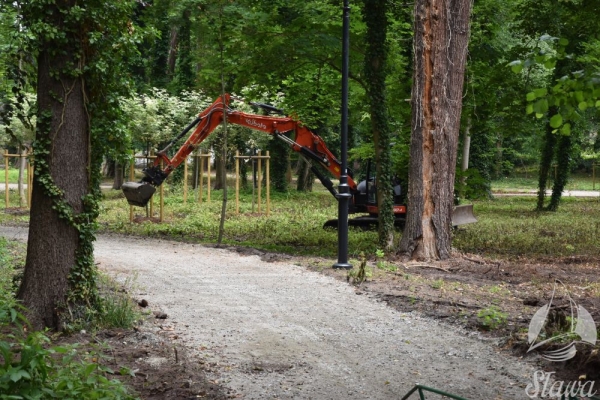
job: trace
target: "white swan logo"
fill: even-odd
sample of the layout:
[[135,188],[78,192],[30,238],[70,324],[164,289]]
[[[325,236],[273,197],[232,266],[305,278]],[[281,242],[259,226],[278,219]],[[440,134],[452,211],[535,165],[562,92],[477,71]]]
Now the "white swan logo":
[[541,332],[545,325],[550,311],[556,290],[556,285],[555,285],[550,302],[539,309],[534,315],[529,325],[528,338],[529,347],[528,352],[551,342],[564,340],[570,338],[578,338],[581,340],[573,339],[568,345],[556,350],[542,352],[542,357],[550,361],[559,362],[568,360],[572,358],[576,355],[576,343],[581,342],[595,345],[597,340],[597,330],[596,325],[591,315],[583,306],[576,304],[567,291],[571,314],[570,321],[570,328],[567,332],[539,341]]

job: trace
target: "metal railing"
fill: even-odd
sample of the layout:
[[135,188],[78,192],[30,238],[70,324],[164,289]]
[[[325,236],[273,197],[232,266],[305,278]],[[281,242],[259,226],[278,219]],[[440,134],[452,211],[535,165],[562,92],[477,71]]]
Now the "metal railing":
[[452,394],[433,388],[418,384],[417,384],[400,400],[407,400],[413,393],[418,392],[420,400],[425,400],[425,396],[424,392],[428,392],[445,396],[452,399],[459,400],[468,400],[468,399]]
[[[417,391],[420,400],[425,400],[425,392],[437,394],[453,399],[458,400],[468,400],[468,399],[433,388],[418,384],[417,384],[400,400],[408,400],[409,397]],[[559,400],[600,400],[600,397],[596,396],[582,398],[581,396],[572,397],[564,393]]]

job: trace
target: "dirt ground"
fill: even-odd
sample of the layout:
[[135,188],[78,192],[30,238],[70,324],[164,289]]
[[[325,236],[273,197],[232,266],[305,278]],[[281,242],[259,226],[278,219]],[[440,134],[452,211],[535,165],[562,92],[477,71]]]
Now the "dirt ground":
[[[113,236],[99,238],[97,259],[101,268],[116,276],[136,274],[139,287],[130,289],[136,301],[148,300],[149,320],[133,330],[100,332],[95,339],[84,333],[74,339],[82,341],[104,342],[109,345],[106,362],[114,371],[127,366],[134,374],[121,377],[145,399],[236,398],[332,398],[337,399],[400,398],[414,382],[427,383],[471,399],[523,399],[523,390],[535,368],[557,371],[557,379],[600,381],[600,360],[596,349],[579,346],[576,358],[563,363],[544,362],[535,352],[527,353],[527,331],[532,315],[551,298],[554,287],[558,283],[551,313],[558,322],[568,321],[567,294],[590,312],[595,321],[600,321],[600,282],[596,272],[600,260],[585,258],[496,260],[458,253],[451,261],[435,263],[403,263],[397,260],[367,260],[368,279],[360,284],[347,283],[347,272],[330,269],[333,259],[295,258],[248,249],[221,249],[164,241]],[[23,230],[2,228],[1,235],[23,239]]]
[[[600,278],[598,271],[600,259],[586,257],[568,257],[557,259],[530,258],[502,259],[485,258],[475,255],[455,253],[452,260],[432,263],[402,262],[397,260],[385,261],[378,268],[376,260],[371,260],[367,265],[371,270],[372,276],[357,286],[357,293],[364,292],[375,296],[397,310],[405,312],[416,311],[426,316],[470,330],[476,330],[487,336],[500,339],[499,347],[516,357],[533,357],[535,353],[528,354],[529,347],[527,333],[532,316],[542,305],[551,303],[550,316],[559,321],[546,325],[547,335],[566,330],[570,318],[569,297],[589,311],[595,321],[600,321]],[[571,381],[581,378],[600,384],[600,358],[597,347],[581,344],[574,359],[559,364],[537,359],[545,368],[557,372],[557,378]],[[344,279],[339,273],[325,267],[332,262],[312,260],[305,263],[310,269]],[[504,313],[496,322],[489,322],[481,313],[491,309],[491,318]],[[549,351],[562,345],[555,344],[541,349]]]

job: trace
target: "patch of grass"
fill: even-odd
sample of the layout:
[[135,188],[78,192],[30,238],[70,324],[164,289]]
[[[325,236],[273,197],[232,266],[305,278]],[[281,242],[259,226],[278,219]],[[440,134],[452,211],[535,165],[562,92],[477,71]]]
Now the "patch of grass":
[[[9,168],[8,181],[10,183],[18,183],[18,178],[19,170],[15,168]],[[4,185],[5,183],[5,172],[4,168],[0,168],[0,185]],[[26,184],[27,180],[27,171],[25,168],[24,172],[24,176],[23,179]]]
[[[270,216],[265,216],[266,200],[262,200],[261,213],[257,213],[257,204],[252,211],[252,190],[241,191],[239,215],[235,211],[235,192],[229,189],[227,214],[223,240],[224,244],[245,246],[297,255],[308,255],[334,257],[337,253],[337,231],[332,229],[322,229],[323,225],[327,220],[337,218],[337,200],[327,192],[302,193],[294,191],[283,193],[272,192]],[[121,233],[148,236],[169,236],[175,239],[204,243],[213,243],[217,241],[221,207],[222,191],[212,191],[210,204],[205,200],[200,204],[194,201],[193,192],[190,191],[187,204],[183,203],[182,189],[168,185],[164,188],[167,194],[165,201],[165,223],[160,224],[148,222],[129,224],[129,208],[125,199],[113,194],[102,202],[102,213],[99,219],[100,226],[104,229]],[[351,229],[349,240],[350,257],[357,258],[360,253],[372,254],[376,251],[377,232]],[[134,211],[137,216],[146,217],[145,209],[136,207]],[[154,217],[158,216],[158,197],[154,203]]]
[[502,296],[507,296],[511,294],[510,290],[509,290],[501,285],[493,285],[488,288],[489,293]]
[[101,307],[102,311],[97,320],[95,325],[104,328],[130,328],[139,322],[143,317],[137,305],[128,294],[132,286],[132,281],[128,279],[124,285],[119,285],[107,276],[101,274],[99,278],[99,287],[101,295]]
[[[537,170],[533,170],[526,174],[516,174],[510,177],[505,177],[492,181],[491,185],[493,191],[508,192],[518,190],[537,190],[538,184]],[[593,190],[595,186],[595,190],[600,190],[600,170],[597,168],[596,173],[595,184],[591,173],[579,173],[571,176],[565,188],[567,190]],[[550,173],[550,188],[552,183],[553,175]]]
[[430,285],[433,289],[440,290],[444,287],[445,282],[444,280],[440,278],[432,282]]
[[376,264],[377,268],[385,271],[392,272],[396,272],[397,270],[397,266],[393,264],[386,261],[385,260],[385,253],[382,249],[377,249],[375,253],[377,259]]
[[489,330],[494,330],[506,324],[507,322],[508,314],[502,312],[498,306],[493,305],[484,309],[483,309],[478,312],[477,317],[479,323],[482,329]]
[[[600,201],[592,198],[563,198],[558,212],[535,212],[536,197],[500,197],[492,200],[474,202],[474,210],[479,222],[460,227],[453,232],[453,246],[463,252],[502,257],[521,256],[600,256],[600,245],[597,240],[600,235]],[[262,213],[258,215],[256,205],[252,212],[252,190],[241,191],[240,214],[235,214],[235,193],[230,190],[223,242],[227,245],[242,246],[295,255],[311,255],[331,258],[337,255],[337,230],[322,228],[324,222],[337,217],[337,202],[330,194],[315,184],[320,189],[312,193],[300,193],[293,190],[286,193],[272,192],[270,217],[264,214],[266,206],[264,197],[262,203]],[[165,185],[165,223],[146,222],[129,224],[129,206],[120,191],[107,190],[101,205],[101,214],[98,221],[101,230],[152,237],[168,237],[178,240],[211,244],[217,242],[222,191],[212,191],[210,204],[205,200],[199,205],[190,190],[187,204],[183,203],[181,187]],[[377,255],[377,232],[351,229],[349,236],[350,257],[357,258],[360,253]],[[0,208],[0,223],[24,224],[29,216],[5,214]],[[146,217],[145,209],[134,207],[135,217]],[[158,197],[154,202],[154,217],[158,218]],[[379,257],[380,267],[387,267]],[[397,232],[397,241],[402,235]]]
[[461,251],[496,256],[566,256],[579,255],[596,256],[600,255],[600,244],[597,239],[600,234],[600,203],[597,199],[575,198],[564,197],[557,212],[535,212],[536,197],[504,197],[494,200],[475,202],[474,210],[479,222],[463,226],[455,231],[453,245]]

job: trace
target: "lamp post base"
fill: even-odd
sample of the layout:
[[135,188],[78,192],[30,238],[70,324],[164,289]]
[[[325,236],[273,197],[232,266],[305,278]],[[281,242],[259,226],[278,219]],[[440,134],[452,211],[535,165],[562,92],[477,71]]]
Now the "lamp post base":
[[336,263],[331,267],[334,269],[344,269],[348,270],[353,268],[353,265],[349,263],[338,263],[340,262]]

